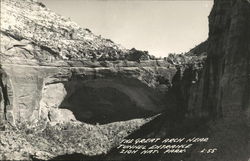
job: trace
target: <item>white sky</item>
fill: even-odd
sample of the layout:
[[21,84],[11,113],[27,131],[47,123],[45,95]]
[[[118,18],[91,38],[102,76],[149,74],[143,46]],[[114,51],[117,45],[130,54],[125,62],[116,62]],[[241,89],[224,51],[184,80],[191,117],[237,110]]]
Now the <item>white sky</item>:
[[49,8],[57,13],[70,18],[84,28],[89,28],[95,35],[102,35],[102,37],[111,39],[115,42],[120,44],[126,48],[130,48],[134,47],[141,50],[147,50],[150,54],[163,57],[173,52],[178,53],[188,51],[196,45],[208,38],[208,16],[213,4],[213,0],[182,0],[184,1],[176,0],[119,0],[39,0],[42,2]]

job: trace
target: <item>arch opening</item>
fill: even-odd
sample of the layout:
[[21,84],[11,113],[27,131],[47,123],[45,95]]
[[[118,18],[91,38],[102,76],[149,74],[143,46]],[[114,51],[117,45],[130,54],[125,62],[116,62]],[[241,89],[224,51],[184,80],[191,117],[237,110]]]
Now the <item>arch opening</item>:
[[[138,80],[128,79],[117,79],[112,78],[112,79],[81,80],[71,80],[66,82],[62,82],[48,85],[46,88],[43,100],[41,105],[46,105],[50,111],[54,110],[56,114],[53,116],[60,114],[60,120],[67,119],[75,119],[82,122],[93,124],[100,123],[98,124],[103,124],[120,121],[124,121],[133,119],[138,118],[143,118],[152,116],[162,111],[162,105],[164,105],[157,92],[153,89],[144,84]],[[73,117],[71,116],[73,113]]]

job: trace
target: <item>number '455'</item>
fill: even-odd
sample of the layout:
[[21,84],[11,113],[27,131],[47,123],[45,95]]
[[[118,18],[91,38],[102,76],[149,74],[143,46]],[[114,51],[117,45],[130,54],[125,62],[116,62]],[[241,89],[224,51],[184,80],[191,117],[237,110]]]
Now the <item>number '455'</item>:
[[202,153],[215,153],[217,150],[217,148],[212,148],[214,149],[203,149],[199,152]]

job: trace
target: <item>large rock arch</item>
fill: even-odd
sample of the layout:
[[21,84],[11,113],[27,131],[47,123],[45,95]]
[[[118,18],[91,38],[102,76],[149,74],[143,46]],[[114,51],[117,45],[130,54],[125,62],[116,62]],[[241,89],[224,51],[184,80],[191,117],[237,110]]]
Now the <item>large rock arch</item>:
[[119,77],[106,77],[108,78],[89,79],[91,80],[79,79],[46,83],[45,84],[42,93],[42,98],[40,102],[41,116],[48,116],[49,121],[63,121],[76,120],[89,123],[99,123],[103,124],[118,121],[130,120],[135,118],[151,116],[162,111],[165,106],[162,100],[164,97],[161,95],[154,89],[147,86],[137,79],[133,78]]

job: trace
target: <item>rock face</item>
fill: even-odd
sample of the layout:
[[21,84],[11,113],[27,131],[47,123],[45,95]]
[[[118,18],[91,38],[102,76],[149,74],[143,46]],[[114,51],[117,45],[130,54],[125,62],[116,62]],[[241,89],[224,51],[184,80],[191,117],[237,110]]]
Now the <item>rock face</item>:
[[[151,94],[147,85],[152,86],[156,84],[155,79],[150,79],[147,75],[154,77],[155,72],[150,72],[151,69],[145,69],[136,63],[118,62],[114,63],[104,62],[93,62],[110,54],[110,60],[114,56],[118,58],[124,56],[130,52],[109,40],[94,35],[87,29],[82,29],[74,23],[65,19],[49,10],[39,3],[31,1],[1,1],[2,18],[1,21],[1,63],[4,71],[2,93],[2,98],[1,115],[6,115],[0,120],[12,120],[13,125],[17,121],[31,121],[38,120],[42,117],[46,117],[53,120],[53,115],[49,116],[52,108],[70,108],[74,109],[75,114],[83,109],[84,113],[79,116],[82,120],[87,121],[92,118],[84,118],[91,116],[94,110],[101,112],[100,109],[104,110],[102,117],[105,117],[105,113],[116,110],[110,99],[106,98],[101,99],[96,96],[88,95],[93,91],[102,90],[105,92],[118,93],[117,97],[125,97],[131,103],[123,106],[130,106],[142,111],[142,102],[147,103],[146,110],[151,111],[157,111],[156,105],[159,100],[148,100]],[[6,85],[15,92],[13,98],[10,102],[7,93]],[[100,103],[106,104],[107,107],[98,107],[88,110],[91,102],[98,106],[102,106]],[[127,86],[122,87],[122,82],[126,82],[130,78],[134,78],[135,84],[127,82]],[[138,84],[142,84],[140,89],[131,89]],[[166,70],[174,71],[175,67],[170,67]],[[72,103],[68,101],[70,98],[77,101]],[[136,97],[142,98],[141,102],[136,101]],[[12,83],[6,83],[6,76]],[[95,84],[104,84],[99,87],[95,87]],[[92,80],[97,82],[93,84],[88,84]],[[146,63],[144,67],[148,66],[152,67]],[[162,66],[163,72],[166,66]]]
[[[2,6],[1,33],[1,64],[10,81],[7,86],[14,92],[9,105],[5,110],[9,111],[8,116],[13,124],[25,121],[32,122],[42,119],[57,120],[64,117],[62,110],[67,113],[65,109],[71,110],[75,116],[77,120],[92,123],[106,123],[143,117],[147,116],[151,116],[162,111],[166,106],[165,97],[165,93],[172,84],[172,79],[178,70],[176,66],[181,66],[183,71],[189,64],[197,59],[201,63],[203,59],[196,56],[190,57],[183,56],[174,61],[172,59],[164,60],[150,60],[150,56],[145,52],[134,49],[128,50],[116,44],[109,40],[96,36],[87,29],[81,28],[73,22],[62,17],[54,13],[48,9],[42,4],[34,1],[23,1],[5,0],[1,2]],[[53,114],[55,110],[63,114],[57,116]],[[74,119],[73,116],[67,119]]]
[[[1,29],[3,34],[7,34],[9,36],[9,40],[14,43],[12,47],[3,49],[3,52],[8,49],[8,57],[12,56],[16,49],[17,48],[22,51],[18,55],[14,54],[15,58],[34,59],[38,61],[51,61],[61,59],[79,59],[98,58],[105,54],[114,54],[118,56],[127,50],[109,40],[97,36],[91,33],[91,30],[80,28],[77,24],[58,15],[48,9],[41,3],[30,1],[2,1],[2,11]],[[9,41],[3,40],[7,43]],[[11,39],[17,40],[16,42]]]
[[[1,65],[0,76],[0,127],[3,131],[0,135],[0,150],[5,154],[0,156],[0,160],[17,159],[15,160],[36,158],[47,159],[66,154],[79,153],[86,155],[96,155],[105,153],[120,142],[122,138],[133,132],[152,119],[145,119],[167,109],[177,107],[174,96],[178,96],[181,91],[181,78],[188,76],[188,83],[198,81],[198,73],[206,56],[183,56],[172,55],[165,60],[155,60],[147,52],[134,49],[126,49],[110,40],[95,35],[88,29],[83,29],[73,22],[62,17],[49,10],[41,3],[31,0],[2,0],[1,5],[1,40],[0,61]],[[169,90],[169,96],[166,100],[166,94]],[[95,124],[90,125],[85,123]]]
[[[46,160],[60,155],[76,153],[87,155],[96,155],[106,153],[110,149],[115,146],[125,137],[150,120],[145,118],[156,114],[165,109],[165,93],[171,85],[171,81],[177,70],[176,66],[172,61],[150,60],[150,56],[145,52],[134,49],[128,50],[106,39],[96,36],[87,29],[81,28],[71,21],[65,19],[46,8],[43,4],[33,1],[26,0],[22,1],[10,0],[2,0],[1,5],[1,42],[0,59],[1,63],[0,78],[0,130],[0,152],[1,150],[0,160],[29,160],[33,157]],[[189,57],[185,63],[189,63],[193,58]],[[85,123],[95,124],[90,125]]]
[[[118,141],[147,122],[149,120],[140,120],[108,124],[108,123],[148,117],[160,113],[164,113],[128,137],[165,137],[206,136],[210,138],[207,147],[219,149],[217,153],[212,156],[197,154],[197,150],[201,148],[199,145],[191,149],[190,153],[184,156],[153,156],[161,160],[195,160],[244,161],[250,158],[249,138],[250,112],[250,48],[250,3],[246,0],[215,0],[213,8],[209,17],[209,39],[193,49],[186,55],[171,55],[164,60],[154,60],[147,52],[134,49],[126,49],[110,40],[94,35],[90,30],[81,28],[74,23],[52,12],[42,4],[31,0],[18,1],[12,0],[2,0],[1,5],[1,53],[0,58],[2,66],[0,72],[0,128],[4,130],[9,125],[15,129],[40,129],[39,134],[23,135],[25,139],[19,142],[20,147],[24,142],[39,149],[31,138],[36,136],[38,141],[47,145],[41,154],[36,154],[34,150],[27,153],[46,159],[60,155],[77,152],[88,155],[97,155],[96,149],[87,150],[88,144],[80,145],[74,148],[77,141],[68,139],[68,134],[61,134],[60,131],[76,125],[83,130],[94,129],[104,141],[96,141],[99,143],[91,147],[100,148],[102,153],[106,153],[111,148],[116,145]],[[44,132],[58,132],[58,136],[53,136],[51,141],[48,136],[44,136]],[[65,145],[72,141],[70,148],[63,149],[57,145],[61,142]],[[85,137],[83,133],[75,133],[70,138]],[[107,159],[117,157],[112,151],[106,157]],[[49,154],[45,153],[50,148],[55,148],[54,152]],[[105,125],[98,126],[85,124],[83,122],[93,124],[100,123]],[[8,135],[0,135],[2,140],[8,140]],[[50,128],[38,128],[38,125],[44,126],[48,125]],[[127,160],[132,158],[122,156],[118,158]],[[0,158],[5,159],[12,155]],[[208,55],[204,65],[206,54]],[[108,148],[104,145],[108,143]],[[82,151],[83,146],[86,151]],[[7,149],[5,154],[9,154]]]
[[[209,34],[207,50],[208,55],[204,70],[204,79],[202,105],[201,103],[202,111],[208,112],[209,119],[215,120],[208,123],[208,125],[210,130],[211,140],[208,146],[213,146],[221,149],[217,154],[212,157],[215,160],[229,161],[238,160],[248,160],[250,157],[249,139],[250,134],[249,119],[249,110],[250,102],[249,91],[250,80],[249,82],[250,52],[249,48],[250,38],[250,5],[249,1],[243,0],[232,0],[226,1],[220,0],[216,0],[209,17]],[[206,160],[204,156],[200,156],[202,160]]]
[[219,116],[227,117],[231,115],[238,115],[241,110],[249,108],[249,94],[248,90],[249,78],[249,41],[250,37],[249,32],[249,26],[250,10],[248,1],[240,0],[236,1],[232,0],[233,1],[216,1],[213,9],[209,17],[210,27],[208,49],[208,57],[206,67],[206,77],[208,78],[206,83],[208,87],[204,94],[208,96],[207,100],[204,104],[204,108],[210,109],[213,116],[221,117]]
[[[249,110],[250,104],[249,89],[250,81],[249,83],[250,52],[249,48],[250,38],[250,5],[249,1],[243,0],[238,0],[224,1],[216,1],[209,17],[209,25],[208,56],[205,72],[205,76],[206,80],[204,90],[204,97],[208,99],[203,101],[203,108],[208,111],[211,118],[220,118],[217,125],[214,126],[214,142],[218,141],[217,145],[223,149],[228,149],[222,158],[217,157],[218,160],[248,160],[250,152],[248,139],[249,137]],[[225,136],[223,141],[219,141],[222,134]],[[229,145],[230,143],[236,146],[237,150]]]
[[[250,5],[248,1],[244,0],[215,0],[214,5],[209,17],[209,39],[189,52],[188,55],[196,55],[197,50],[204,54],[204,48],[206,48],[207,58],[204,66],[197,75],[199,79],[191,85],[188,85],[188,77],[183,76],[179,83],[181,87],[182,95],[189,97],[184,105],[187,109],[187,116],[190,114],[195,117],[200,117],[200,116],[215,120],[223,120],[232,125],[239,123],[246,125],[248,125],[249,113],[249,65],[249,57],[250,53],[249,46],[250,33],[249,35],[250,15]],[[184,72],[189,72],[188,67]],[[192,72],[195,70],[189,70]]]

